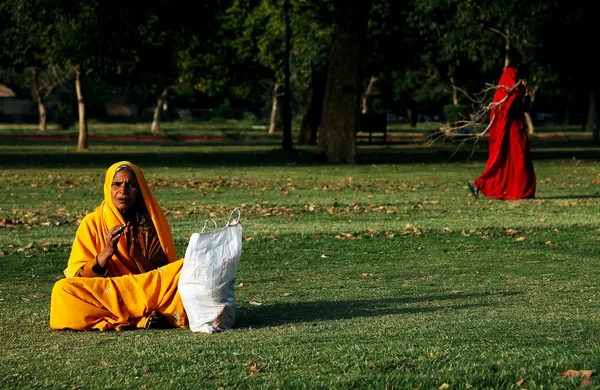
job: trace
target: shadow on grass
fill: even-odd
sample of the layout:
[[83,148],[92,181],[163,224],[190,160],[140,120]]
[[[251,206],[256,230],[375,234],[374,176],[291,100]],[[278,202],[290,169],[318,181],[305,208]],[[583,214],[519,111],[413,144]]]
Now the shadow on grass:
[[[269,145],[235,144],[206,144],[190,145],[182,144],[162,145],[131,143],[132,147],[122,152],[107,151],[106,147],[95,150],[92,145],[87,152],[77,152],[74,144],[72,150],[64,150],[64,142],[61,149],[57,149],[58,144],[49,145],[47,151],[42,147],[33,148],[25,153],[20,151],[11,152],[10,147],[3,148],[0,144],[0,166],[6,168],[19,168],[28,169],[34,167],[105,168],[120,160],[130,160],[143,168],[168,166],[175,167],[213,166],[303,166],[326,165],[325,161],[317,155],[315,147],[298,147],[287,154],[278,146]],[[371,146],[357,146],[356,160],[358,164],[410,164],[433,163],[458,163],[475,162],[484,164],[488,157],[487,144],[457,146],[449,145],[435,145],[428,147],[416,144],[406,145],[387,144]],[[600,159],[600,147],[588,144],[570,143],[564,141],[562,147],[544,148],[532,148],[534,164],[536,160],[561,159],[596,160]],[[121,148],[122,144],[114,144]]]
[[[348,319],[360,317],[374,317],[394,314],[398,315],[468,309],[476,307],[490,306],[494,303],[486,300],[490,298],[504,298],[511,297],[521,294],[518,292],[507,292],[503,293],[457,294],[416,298],[412,297],[385,299],[338,301],[299,302],[241,308],[237,308],[236,328],[256,328],[289,324],[333,320]],[[455,304],[447,303],[431,306],[432,303],[457,299],[477,302]],[[426,305],[405,307],[406,304],[428,303]]]
[[539,200],[547,200],[568,199],[581,199],[596,198],[600,198],[600,192],[595,194],[578,195],[572,194],[574,195],[564,196],[555,196],[537,197],[534,199]]

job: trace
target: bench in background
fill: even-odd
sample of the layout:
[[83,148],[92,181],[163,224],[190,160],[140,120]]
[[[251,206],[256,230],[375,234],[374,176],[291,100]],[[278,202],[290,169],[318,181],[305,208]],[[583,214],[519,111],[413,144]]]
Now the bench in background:
[[365,113],[359,115],[359,121],[358,132],[363,132],[368,133],[368,141],[370,145],[374,137],[378,138],[382,138],[384,144],[386,143],[387,133],[387,113]]

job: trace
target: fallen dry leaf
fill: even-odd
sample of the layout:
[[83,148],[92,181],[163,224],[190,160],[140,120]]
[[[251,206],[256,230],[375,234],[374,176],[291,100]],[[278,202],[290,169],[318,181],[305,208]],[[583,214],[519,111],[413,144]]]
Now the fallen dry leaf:
[[24,246],[25,247],[19,248],[18,247],[17,252],[22,252],[26,250],[27,249],[31,248],[33,246],[33,242],[29,242],[29,243]]
[[574,378],[582,378],[581,383],[584,386],[591,386],[592,384],[591,377],[594,371],[590,370],[567,370],[560,375],[564,378],[576,379]]
[[263,363],[259,361],[256,361],[252,360],[247,363],[249,367],[249,370],[251,374],[256,373],[260,371],[260,365],[264,364]]

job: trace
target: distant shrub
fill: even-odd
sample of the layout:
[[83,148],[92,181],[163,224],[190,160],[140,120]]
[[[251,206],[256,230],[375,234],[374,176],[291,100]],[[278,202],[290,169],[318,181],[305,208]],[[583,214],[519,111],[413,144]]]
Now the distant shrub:
[[225,98],[224,102],[219,105],[213,109],[212,114],[212,118],[215,119],[233,119],[234,115],[234,111],[229,100]]
[[446,122],[452,127],[456,127],[458,122],[466,120],[469,120],[469,106],[462,104],[450,104],[443,107],[443,111],[446,118]]

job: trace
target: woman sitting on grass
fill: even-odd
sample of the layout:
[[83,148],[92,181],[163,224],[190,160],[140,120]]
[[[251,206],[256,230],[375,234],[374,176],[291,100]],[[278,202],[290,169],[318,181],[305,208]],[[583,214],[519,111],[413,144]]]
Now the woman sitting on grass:
[[177,259],[175,247],[169,225],[161,208],[150,191],[140,168],[129,162],[123,161],[112,165],[106,172],[104,186],[104,201],[91,213],[84,217],[76,232],[67,267],[64,271],[66,278],[56,282],[52,291],[50,315],[50,325],[52,329],[97,330],[140,328],[187,327],[187,319],[177,287],[183,260]]

